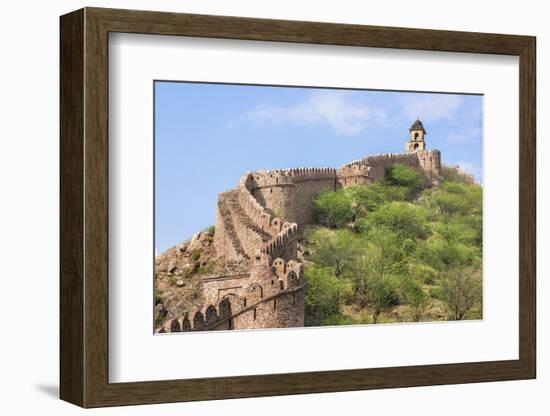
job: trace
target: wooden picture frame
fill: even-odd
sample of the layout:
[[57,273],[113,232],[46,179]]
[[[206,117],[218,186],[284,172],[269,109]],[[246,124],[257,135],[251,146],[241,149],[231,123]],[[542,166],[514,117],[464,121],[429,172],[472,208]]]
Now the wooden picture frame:
[[[536,378],[536,275],[536,155],[535,151],[536,107],[535,85],[536,41],[534,37],[524,36],[290,21],[92,8],[86,8],[61,16],[60,62],[61,70],[60,112],[61,159],[60,234],[60,395],[62,399],[83,407],[92,407],[312,393],[525,379]],[[111,32],[321,44],[508,55],[518,56],[520,69],[519,114],[520,205],[519,210],[519,359],[515,360],[330,371],[127,383],[109,383],[108,373],[108,116],[108,36]]]

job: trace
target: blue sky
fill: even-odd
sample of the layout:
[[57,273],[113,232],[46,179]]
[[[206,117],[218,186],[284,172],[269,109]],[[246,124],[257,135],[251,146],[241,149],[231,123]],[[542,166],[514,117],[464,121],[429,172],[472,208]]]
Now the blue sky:
[[158,253],[188,238],[194,233],[214,224],[216,197],[219,192],[235,187],[238,180],[246,171],[295,167],[335,167],[370,154],[404,151],[404,144],[408,137],[408,129],[417,117],[421,119],[427,132],[427,149],[441,149],[443,164],[458,164],[481,181],[482,145],[482,96],[469,95],[279,87],[170,82],[157,81],[154,86],[155,91],[155,245]]

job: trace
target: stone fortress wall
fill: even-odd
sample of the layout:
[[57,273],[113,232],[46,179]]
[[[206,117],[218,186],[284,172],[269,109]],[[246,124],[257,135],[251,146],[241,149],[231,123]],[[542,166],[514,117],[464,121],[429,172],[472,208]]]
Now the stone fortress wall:
[[350,162],[339,169],[327,168],[301,168],[253,172],[245,174],[239,181],[236,188],[218,194],[214,242],[218,258],[224,262],[226,273],[204,277],[201,282],[205,306],[198,311],[190,311],[182,317],[168,322],[159,332],[172,332],[245,328],[270,328],[304,326],[304,287],[303,264],[298,261],[299,227],[315,222],[311,199],[320,192],[359,185],[368,185],[375,181],[383,180],[386,168],[398,163],[422,169],[430,175],[439,176],[441,172],[441,153],[437,150],[425,150],[424,136],[425,132],[419,119],[411,128],[411,138],[406,145],[406,154],[381,154]]
[[213,330],[228,330],[240,328],[254,329],[267,328],[300,327],[304,325],[304,288],[303,267],[302,263],[292,260],[287,262],[280,258],[273,261],[267,254],[259,253],[254,260],[250,274],[243,276],[226,277],[222,276],[204,278],[202,284],[207,306],[198,310],[188,312],[181,317],[167,322],[158,332],[179,332]]
[[441,171],[441,155],[439,150],[428,151],[426,150],[419,150],[413,153],[389,153],[385,154],[368,156],[362,159],[356,160],[348,163],[343,167],[362,166],[368,166],[370,169],[370,176],[373,181],[380,181],[384,179],[385,172],[387,168],[395,164],[401,164],[420,169],[435,175],[439,175]]

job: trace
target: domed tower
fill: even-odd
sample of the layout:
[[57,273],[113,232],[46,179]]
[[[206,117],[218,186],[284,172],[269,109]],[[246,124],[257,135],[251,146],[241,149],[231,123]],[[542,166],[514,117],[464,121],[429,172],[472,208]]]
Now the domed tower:
[[417,118],[416,120],[409,129],[410,133],[410,137],[405,146],[405,153],[414,153],[420,150],[426,150],[425,135],[427,134],[425,130],[421,121]]

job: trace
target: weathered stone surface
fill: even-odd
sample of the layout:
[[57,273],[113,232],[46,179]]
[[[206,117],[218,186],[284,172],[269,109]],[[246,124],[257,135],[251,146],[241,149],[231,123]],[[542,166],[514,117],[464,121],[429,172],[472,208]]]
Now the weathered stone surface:
[[438,150],[428,151],[424,140],[426,131],[418,119],[410,129],[410,137],[404,154],[386,154],[370,156],[348,163],[339,169],[327,168],[300,168],[246,173],[239,181],[236,188],[218,194],[214,237],[206,232],[196,233],[188,242],[167,251],[157,258],[157,270],[163,274],[189,275],[198,270],[208,269],[209,273],[194,277],[188,286],[183,279],[175,281],[175,286],[185,286],[186,294],[198,288],[199,296],[183,301],[173,289],[164,291],[163,300],[167,312],[162,331],[169,332],[247,328],[267,328],[304,326],[304,280],[301,259],[302,247],[298,244],[300,226],[314,222],[314,216],[311,199],[321,191],[371,184],[384,179],[386,168],[398,163],[421,169],[430,177],[437,178],[441,173],[441,155]]

